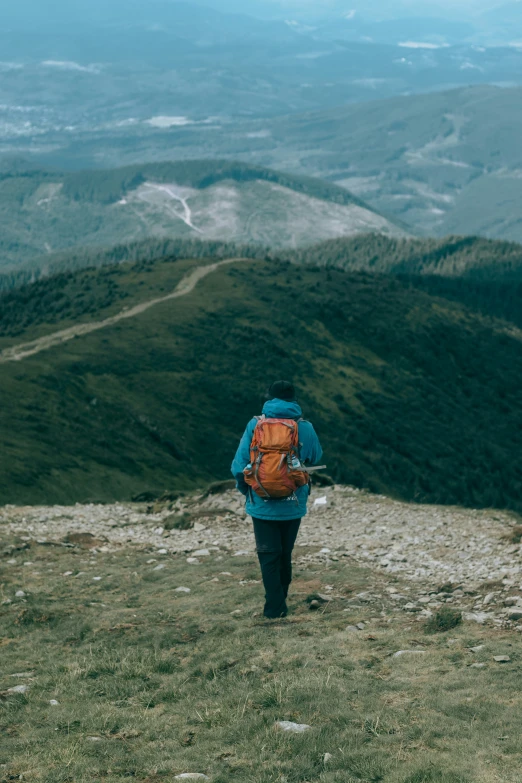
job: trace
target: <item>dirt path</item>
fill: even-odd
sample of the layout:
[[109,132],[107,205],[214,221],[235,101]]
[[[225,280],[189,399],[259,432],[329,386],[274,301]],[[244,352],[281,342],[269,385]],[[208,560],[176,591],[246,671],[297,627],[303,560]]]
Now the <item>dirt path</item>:
[[0,353],[0,364],[12,361],[19,361],[76,338],[107,327],[112,326],[122,320],[132,318],[161,303],[185,296],[193,291],[199,281],[219,268],[224,265],[244,260],[235,258],[225,260],[208,265],[198,267],[182,279],[173,292],[165,296],[146,301],[103,320],[94,322],[82,323],[66,329],[49,334],[32,341],[7,348]]

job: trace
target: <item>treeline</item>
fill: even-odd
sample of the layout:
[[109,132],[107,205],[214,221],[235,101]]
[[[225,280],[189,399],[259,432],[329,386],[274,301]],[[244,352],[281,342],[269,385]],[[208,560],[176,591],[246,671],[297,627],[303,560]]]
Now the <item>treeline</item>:
[[337,267],[350,271],[367,271],[386,274],[435,275],[450,277],[459,277],[477,280],[522,280],[522,245],[477,237],[449,237],[441,239],[400,239],[374,234],[331,240],[316,245],[278,253],[279,257],[298,263]]
[[81,248],[50,255],[23,266],[9,269],[0,273],[0,293],[33,283],[42,279],[46,279],[65,272],[78,272],[82,270],[120,264],[124,262],[146,262],[163,258],[213,258],[220,259],[231,257],[263,258],[269,255],[269,250],[260,246],[238,245],[217,240],[202,241],[189,239],[169,239],[160,238],[119,245],[109,248]]
[[367,205],[345,189],[332,183],[311,177],[288,174],[260,166],[229,160],[189,160],[175,162],[153,163],[142,165],[134,165],[112,170],[90,170],[65,174],[63,182],[63,194],[69,198],[79,201],[91,201],[103,203],[112,203],[118,200],[129,191],[150,180],[163,183],[175,183],[179,185],[200,189],[204,189],[225,180],[232,180],[236,182],[247,182],[262,180],[286,187],[303,194],[342,205],[356,204],[362,206]]

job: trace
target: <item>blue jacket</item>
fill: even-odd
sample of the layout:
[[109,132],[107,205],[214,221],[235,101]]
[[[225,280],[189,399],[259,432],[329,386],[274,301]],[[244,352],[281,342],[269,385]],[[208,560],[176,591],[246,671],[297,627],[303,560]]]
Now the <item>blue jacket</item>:
[[[250,446],[257,419],[253,418],[249,423],[241,440],[231,469],[237,483],[237,488],[247,497],[246,510],[248,514],[256,518],[272,520],[296,519],[306,515],[309,492],[308,486],[298,488],[294,497],[287,499],[275,499],[265,500],[250,490],[244,479],[243,470],[250,461]],[[300,459],[308,465],[316,465],[321,459],[323,451],[311,422],[305,421],[299,422]],[[269,418],[280,418],[299,419],[302,415],[301,407],[296,403],[286,401],[275,398],[265,403],[262,413]]]

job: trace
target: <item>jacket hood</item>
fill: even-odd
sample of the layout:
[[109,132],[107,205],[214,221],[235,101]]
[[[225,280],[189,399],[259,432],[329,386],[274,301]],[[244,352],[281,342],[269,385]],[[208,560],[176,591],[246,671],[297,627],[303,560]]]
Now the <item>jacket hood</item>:
[[266,402],[263,408],[263,414],[269,418],[280,418],[297,419],[302,417],[302,408],[296,403],[275,398]]

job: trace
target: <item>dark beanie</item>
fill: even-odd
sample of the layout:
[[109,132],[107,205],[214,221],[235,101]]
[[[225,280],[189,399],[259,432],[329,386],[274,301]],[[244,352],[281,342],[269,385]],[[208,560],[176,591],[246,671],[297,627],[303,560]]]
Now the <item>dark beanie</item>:
[[290,402],[294,402],[296,399],[295,389],[292,383],[285,381],[276,381],[269,387],[268,394],[268,399],[276,398]]

